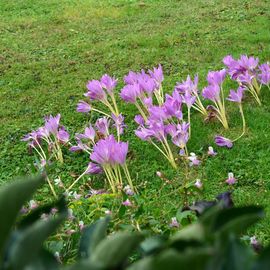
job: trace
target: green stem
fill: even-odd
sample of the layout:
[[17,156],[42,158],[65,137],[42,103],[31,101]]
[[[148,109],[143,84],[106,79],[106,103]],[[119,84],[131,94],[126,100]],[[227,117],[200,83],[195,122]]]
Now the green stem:
[[67,189],[67,193],[81,178],[87,173],[87,170],[81,174]]
[[54,197],[57,198],[57,196],[52,184],[51,183],[47,175],[46,180],[47,181],[52,192]]

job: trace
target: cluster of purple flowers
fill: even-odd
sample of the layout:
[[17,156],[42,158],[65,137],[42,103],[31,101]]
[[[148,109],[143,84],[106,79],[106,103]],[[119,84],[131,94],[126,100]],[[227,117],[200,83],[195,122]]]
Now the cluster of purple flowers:
[[242,55],[238,60],[234,59],[231,55],[227,55],[229,56],[224,57],[223,62],[227,67],[227,71],[231,78],[239,83],[239,87],[250,92],[257,102],[261,105],[260,97],[261,85],[265,85],[269,87],[270,81],[270,67],[269,63],[265,63],[259,66],[259,58],[249,57],[246,55]]
[[[188,153],[187,144],[191,136],[191,109],[193,108],[205,116],[209,117],[210,112],[221,122],[225,129],[229,128],[225,107],[225,99],[238,104],[243,121],[243,132],[237,139],[232,140],[219,136],[214,137],[217,145],[229,148],[233,147],[233,142],[240,138],[245,132],[245,120],[242,105],[244,92],[249,91],[260,105],[260,93],[262,85],[270,86],[270,63],[259,64],[259,59],[243,55],[237,60],[229,55],[223,59],[226,69],[215,71],[210,71],[207,76],[208,85],[202,89],[201,94],[198,88],[199,79],[197,74],[193,80],[188,74],[187,79],[177,83],[171,94],[164,94],[162,84],[164,80],[163,70],[161,65],[150,70],[137,72],[131,71],[124,77],[124,86],[120,92],[120,98],[128,103],[134,104],[139,112],[134,119],[138,126],[135,132],[136,136],[145,141],[149,142],[169,161],[173,168],[177,168],[176,160],[182,157],[192,166],[200,165],[200,161],[194,153]],[[75,134],[76,145],[71,146],[70,151],[84,151],[89,155],[90,161],[84,173],[77,178],[67,190],[71,189],[84,174],[93,174],[104,173],[113,192],[123,188],[122,172],[124,174],[133,193],[135,191],[132,182],[126,163],[129,143],[119,140],[125,129],[124,117],[119,111],[117,104],[116,87],[119,80],[106,74],[98,80],[92,80],[87,83],[87,91],[84,95],[87,100],[81,100],[77,105],[77,111],[83,113],[96,112],[102,115],[95,123],[86,127],[83,133]],[[69,143],[69,134],[64,126],[60,125],[60,113],[56,116],[45,117],[45,125],[26,135],[22,140],[28,142],[29,147],[39,154],[41,167],[53,158],[63,163],[61,145]],[[227,99],[223,89],[223,83],[227,75],[239,85],[236,91],[231,89]],[[202,102],[201,97],[212,102],[206,109]],[[212,156],[216,154],[211,146],[207,153]],[[104,105],[105,111],[99,109],[98,102]],[[187,117],[183,109],[187,109]]]
[[[48,160],[55,156],[60,162],[64,162],[63,161],[62,153],[60,145],[68,143],[69,139],[69,134],[63,125],[60,125],[60,121],[61,115],[59,114],[54,117],[51,115],[45,118],[45,125],[31,132],[23,137],[22,141],[26,141],[29,147],[37,152],[39,156],[41,161],[41,165],[44,166]],[[46,147],[43,145],[46,144]]]

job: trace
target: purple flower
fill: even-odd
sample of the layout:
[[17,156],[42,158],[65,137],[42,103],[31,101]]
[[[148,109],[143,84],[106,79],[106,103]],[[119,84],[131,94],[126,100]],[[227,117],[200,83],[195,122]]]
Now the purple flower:
[[196,179],[196,181],[194,185],[196,187],[199,189],[202,189],[203,185],[202,181],[200,179]]
[[86,102],[81,100],[77,105],[77,112],[85,113],[89,113],[87,112],[91,111],[91,107],[90,104],[89,104]]
[[120,114],[117,116],[113,114],[112,113],[112,118],[114,121],[114,122],[113,126],[117,129],[119,130],[119,134],[122,134],[124,129],[125,126],[126,128],[126,125],[124,123],[124,116],[123,118],[122,114]]
[[244,89],[243,87],[240,87],[236,90],[238,91],[230,90],[230,93],[227,99],[227,100],[238,103],[241,103],[242,101]]
[[238,61],[239,65],[245,69],[248,70],[252,71],[255,70],[259,62],[259,59],[258,58],[250,57],[246,56],[248,55],[241,55],[239,60]]
[[186,104],[188,108],[192,108],[190,107],[194,104],[196,100],[196,96],[192,96],[190,92],[186,91],[184,95],[182,95],[182,100],[185,104],[186,102]]
[[95,138],[96,133],[93,127],[90,125],[90,126],[85,128],[85,131],[83,135],[84,135],[84,138],[90,139],[93,143]]
[[208,83],[211,85],[217,85],[215,84],[221,85],[223,82],[226,76],[226,71],[227,70],[223,69],[219,71],[212,71],[208,72],[207,79]]
[[88,90],[88,92],[84,95],[90,98],[92,100],[98,100],[103,101],[107,99],[106,94],[102,88],[102,85],[100,81],[96,80],[91,80],[93,81],[89,81],[86,86]]
[[203,88],[202,92],[202,96],[206,99],[216,102],[217,101],[220,99],[220,88],[218,84],[212,84],[214,85],[210,85],[204,88]]
[[117,84],[117,79],[114,78],[109,76],[109,75],[106,74],[102,76],[100,82],[103,88],[105,88],[109,94],[113,94],[112,93]]
[[219,146],[223,147],[232,148],[233,146],[233,142],[231,140],[221,136],[215,136],[215,143]]
[[149,76],[148,77],[148,74],[146,78],[139,78],[138,81],[140,88],[144,91],[149,94],[152,94],[155,89],[156,89],[157,85],[155,80]]
[[45,124],[44,128],[50,133],[56,135],[58,131],[59,125],[60,120],[61,116],[60,114],[57,114],[54,118],[51,114],[49,117],[45,117]]
[[127,84],[133,84],[137,83],[138,79],[138,77],[137,73],[133,72],[134,71],[129,71],[128,75],[124,76],[124,82]]
[[198,76],[197,74],[194,78],[194,82],[191,80],[190,75],[188,75],[186,81],[182,81],[182,83],[177,83],[176,87],[175,88],[179,93],[184,94],[187,92],[191,93],[189,94],[194,94],[196,95],[198,91]]
[[265,63],[261,65],[260,64],[259,69],[261,73],[259,74],[258,75],[260,82],[265,85],[269,85],[270,83],[270,67],[269,63]]
[[177,119],[182,119],[183,116],[182,111],[182,99],[177,91],[174,91],[172,96],[166,94],[165,98],[166,97],[165,101],[163,105],[163,109],[165,113],[168,118],[173,116],[179,118]]
[[210,156],[216,156],[217,155],[217,151],[216,153],[211,145],[210,147],[209,145],[207,154]]
[[227,181],[225,181],[228,185],[232,185],[236,183],[237,180],[235,179],[234,174],[230,172],[229,174],[228,172],[228,179],[225,180]]
[[157,106],[153,106],[149,108],[149,120],[158,121],[162,121],[167,119],[168,117],[163,108],[164,107]]
[[169,226],[172,227],[178,228],[180,226],[176,218],[177,217],[173,217],[172,219],[171,217],[171,224],[170,222]]
[[184,123],[180,124],[177,125],[175,130],[171,129],[172,142],[176,145],[182,149],[185,147],[189,139],[189,132],[188,134],[189,127],[189,123],[183,122]]
[[107,136],[109,135],[109,128],[110,122],[107,117],[105,117],[97,119],[96,123],[95,124],[96,129],[97,127],[98,133],[99,131],[102,135]]
[[99,174],[103,172],[102,168],[97,164],[96,164],[92,162],[91,161],[88,165],[86,172],[88,174]]
[[159,63],[159,65],[156,69],[154,66],[153,71],[149,70],[148,71],[151,77],[156,80],[156,83],[157,81],[160,85],[164,79],[163,70],[162,71],[162,67]]
[[136,130],[135,131],[136,136],[140,138],[142,140],[146,141],[148,140],[155,135],[155,132],[152,130],[148,129],[143,126],[141,126]]
[[144,125],[145,123],[145,122],[142,116],[140,115],[136,115],[134,119],[135,122],[139,125]]
[[128,143],[121,142],[117,142],[113,136],[114,135],[109,135],[107,138],[99,140],[95,146],[94,146],[92,154],[90,156],[91,160],[94,161],[102,166],[107,165],[111,165],[113,166],[117,164],[123,165],[125,163],[128,150]]
[[123,203],[122,201],[122,205],[130,207],[133,205],[129,199],[126,199]]
[[238,76],[237,80],[242,84],[249,85],[253,84],[252,83],[252,81],[255,77],[256,76],[251,74],[247,71],[244,72]]
[[57,138],[60,142],[65,144],[66,143],[69,141],[69,134],[65,129],[64,127],[61,127],[57,134]]
[[138,84],[132,84],[134,85],[129,84],[129,85],[124,86],[122,90],[121,89],[120,97],[125,101],[131,103],[135,103],[136,101],[136,100],[140,94],[140,88]]
[[198,160],[197,155],[194,153],[190,153],[190,157],[189,155],[188,159],[190,162],[190,166],[198,166],[200,164],[200,160]]
[[147,98],[143,98],[143,100],[142,100],[144,105],[149,108],[153,106],[153,102],[152,97],[145,97]]

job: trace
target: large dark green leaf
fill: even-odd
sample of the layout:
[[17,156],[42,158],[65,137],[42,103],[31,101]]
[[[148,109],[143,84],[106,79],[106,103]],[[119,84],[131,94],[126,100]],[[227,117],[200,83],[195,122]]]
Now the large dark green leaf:
[[15,240],[9,248],[8,256],[7,258],[7,262],[11,269],[24,269],[24,267],[31,263],[31,261],[35,260],[41,251],[42,250],[44,241],[54,232],[66,217],[65,213],[53,218],[46,221],[40,220],[34,223],[32,226],[28,227],[24,230],[17,232],[18,234]]
[[179,269],[184,270],[200,270],[204,269],[207,262],[211,255],[211,250],[207,249],[190,249],[183,253],[179,253],[173,249],[169,249],[157,255],[159,256],[144,259],[142,262],[135,263],[135,265],[127,269],[130,270],[170,270],[175,270]]
[[31,263],[27,265],[27,270],[58,270],[60,266],[54,255],[52,254],[48,251],[44,249],[41,250],[41,251],[35,259],[30,262]]
[[212,259],[210,264],[208,266],[208,270],[251,270],[252,262],[254,258],[254,253],[250,247],[240,242],[241,241],[232,234],[227,237],[225,244],[224,242],[219,243],[218,247],[215,251],[215,255]]
[[127,268],[127,270],[155,270],[154,259],[156,258],[153,256],[149,256],[151,257],[146,257],[142,259],[137,261]]
[[111,218],[107,217],[105,218],[99,219],[98,221],[94,223],[90,226],[85,228],[82,235],[80,243],[79,252],[79,256],[82,258],[88,258],[93,252],[101,240],[103,240],[106,236],[107,227],[110,219]]
[[154,237],[148,238],[143,241],[140,245],[140,250],[143,256],[150,255],[158,252],[164,248],[166,244],[165,238],[160,236],[156,236]]
[[270,268],[270,245],[257,257],[257,261],[254,264],[252,270],[269,270]]
[[201,246],[205,238],[205,234],[203,226],[199,223],[195,223],[188,226],[184,228],[172,236],[170,240],[169,241],[169,246],[181,251],[189,247],[192,247]]
[[139,234],[135,233],[131,233],[121,232],[122,233],[117,233],[101,241],[92,254],[90,260],[95,264],[99,264],[105,268],[109,267],[111,268],[116,267],[120,265],[127,260],[128,257],[134,249],[138,247],[143,238],[143,236]]
[[237,234],[244,232],[247,228],[255,223],[260,219],[263,217],[263,209],[260,207],[253,206],[249,206],[247,207],[235,208],[225,209],[220,212],[217,216],[213,227],[213,231],[223,235],[234,233]]
[[41,215],[44,214],[48,214],[50,213],[52,208],[57,208],[58,212],[62,213],[66,211],[67,211],[66,202],[64,197],[61,197],[60,199],[56,201],[37,208],[31,211],[31,213],[29,214],[24,218],[16,225],[18,229],[23,229],[23,228],[31,225],[38,220],[39,220]]
[[2,257],[3,249],[13,225],[20,210],[24,203],[31,198],[31,195],[36,191],[38,187],[40,187],[43,181],[43,177],[38,177],[33,179],[27,180],[21,180],[13,183],[1,188],[0,193],[0,215],[4,220],[6,222],[0,222],[0,258]]
[[63,269],[64,270],[108,270],[101,266],[100,265],[100,264],[97,265],[93,263],[88,260],[82,260],[77,263],[71,266],[62,267],[61,270]]

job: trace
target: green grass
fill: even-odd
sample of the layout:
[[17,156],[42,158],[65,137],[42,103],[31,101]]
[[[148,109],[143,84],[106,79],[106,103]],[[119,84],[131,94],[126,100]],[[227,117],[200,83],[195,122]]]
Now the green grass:
[[[85,82],[90,79],[98,79],[104,73],[114,75],[120,79],[130,70],[147,69],[162,63],[165,75],[164,89],[169,93],[177,81],[181,81],[189,74],[199,74],[200,78],[204,78],[209,69],[217,69],[222,67],[222,58],[229,53],[238,58],[240,54],[256,55],[262,61],[269,61],[270,49],[270,3],[266,0],[234,0],[220,1],[208,0],[170,1],[158,0],[140,1],[108,0],[92,1],[88,0],[42,1],[15,1],[1,0],[0,5],[0,96],[1,104],[0,117],[1,121],[0,136],[0,182],[10,181],[14,176],[32,173],[33,157],[28,155],[25,144],[19,140],[22,136],[42,124],[43,115],[61,113],[63,122],[72,134],[81,130],[86,123],[85,117],[75,112],[76,104],[85,91]],[[260,204],[266,207],[266,218],[256,227],[254,233],[263,241],[269,240],[270,210],[269,204],[270,192],[270,105],[270,92],[264,88],[263,93],[263,106],[259,108],[251,99],[244,104],[248,128],[247,135],[237,143],[232,150],[218,149],[218,157],[209,160],[199,170],[198,175],[204,180],[205,190],[202,198],[211,199],[219,192],[226,190],[224,183],[228,172],[234,172],[239,181],[234,192],[234,197],[237,204]],[[147,181],[147,187],[144,191],[150,200],[157,195],[162,183],[155,175],[156,170],[164,171],[169,177],[173,174],[164,160],[152,147],[139,141],[130,130],[125,138],[129,140],[132,153],[131,174],[138,184]],[[193,136],[189,144],[189,150],[199,153],[209,145],[213,145],[213,135],[224,132],[219,124],[205,125],[198,114],[192,113]],[[148,208],[148,214],[165,223],[174,215],[181,201],[180,195],[166,196],[168,189],[162,191],[163,197]],[[71,181],[70,172],[81,173],[88,160],[84,157],[67,153],[65,165],[57,169],[64,181]],[[236,107],[230,104],[229,111],[231,130],[224,134],[235,138],[241,131],[241,121]],[[132,120],[135,114],[134,109],[121,103],[121,107],[130,128],[136,127]],[[200,86],[205,85],[204,79],[200,80]]]

